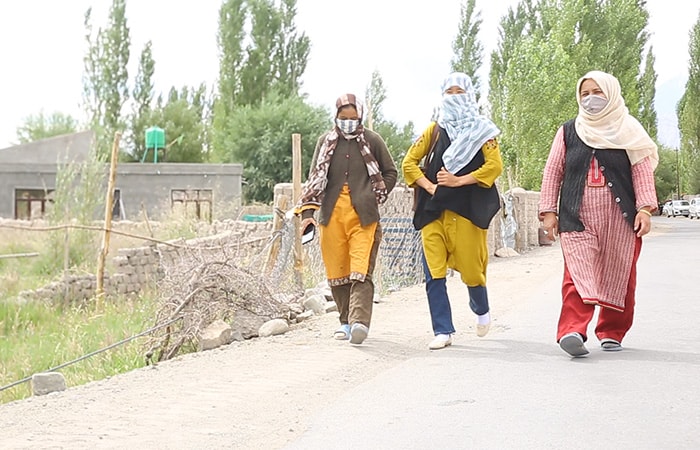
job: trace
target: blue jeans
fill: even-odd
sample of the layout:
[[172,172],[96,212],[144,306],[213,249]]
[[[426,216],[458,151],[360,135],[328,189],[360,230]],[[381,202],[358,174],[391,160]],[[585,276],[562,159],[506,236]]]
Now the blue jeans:
[[[446,278],[433,279],[430,273],[425,257],[423,257],[423,266],[426,283],[426,291],[434,334],[453,334],[455,330],[452,319],[451,308],[446,286]],[[468,286],[470,300],[469,304],[472,311],[478,315],[486,314],[489,310],[487,290],[485,286]]]

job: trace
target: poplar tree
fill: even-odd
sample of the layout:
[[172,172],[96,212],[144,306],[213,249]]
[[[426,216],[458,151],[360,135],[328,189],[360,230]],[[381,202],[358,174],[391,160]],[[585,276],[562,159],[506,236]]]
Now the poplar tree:
[[465,73],[471,77],[476,92],[477,102],[481,94],[481,82],[477,72],[482,67],[484,47],[478,37],[482,21],[480,11],[475,11],[475,0],[468,0],[461,5],[458,33],[452,44],[454,55],[451,61],[451,70]]
[[310,49],[310,39],[303,33],[298,33],[294,21],[296,14],[296,0],[225,0],[220,9],[218,40],[220,55],[220,67],[217,96],[214,108],[214,120],[212,132],[214,158],[225,160],[235,143],[225,141],[226,129],[234,110],[238,107],[258,104],[268,95],[272,93],[285,97],[298,96]]
[[696,193],[700,192],[700,15],[690,32],[689,41],[689,52],[688,79],[685,86],[685,90],[677,108],[677,113],[681,138],[680,140],[682,160],[679,176],[685,189],[681,189],[682,192]]
[[652,47],[650,47],[645,59],[644,71],[643,71],[639,81],[639,91],[640,97],[638,118],[643,127],[645,128],[652,139],[657,140],[658,136],[658,120],[656,111],[654,107],[654,100],[656,93],[656,82],[658,77],[654,68],[655,60]]
[[141,53],[139,60],[139,64],[132,93],[133,101],[133,110],[129,120],[131,125],[129,134],[130,148],[130,152],[137,160],[141,157],[145,151],[145,132],[147,128],[154,124],[149,124],[150,117],[155,90],[153,79],[155,71],[155,62],[152,55],[152,44],[149,40],[145,45]]
[[[642,86],[646,89],[644,95],[650,95],[648,82],[656,77],[652,69],[641,75],[641,58],[648,39],[647,27],[648,15],[644,0],[522,0],[502,18],[499,45],[491,57],[491,65],[489,97],[493,118],[502,131],[501,143],[507,177],[513,184],[529,189],[539,189],[542,171],[557,127],[576,115],[575,85],[579,77],[591,70],[600,70],[611,73],[619,79],[628,108],[635,116],[643,110],[647,120],[654,120],[646,96],[642,107]],[[647,60],[654,62],[651,51]]]
[[412,143],[414,131],[413,123],[411,122],[402,127],[392,121],[386,119],[383,112],[383,105],[387,98],[387,91],[384,85],[383,79],[379,71],[375,70],[372,74],[371,80],[365,92],[365,101],[367,105],[367,111],[365,124],[381,135],[394,161],[400,164],[406,152]]
[[83,106],[88,116],[89,125],[96,131],[98,139],[98,154],[104,156],[109,153],[109,148],[114,132],[123,130],[122,109],[129,97],[127,68],[130,55],[130,38],[126,15],[126,0],[113,0],[108,15],[108,25],[104,28],[100,28],[94,35],[92,25],[92,8],[88,9],[84,17],[84,23],[86,31],[85,37],[88,47],[84,60],[83,89]]

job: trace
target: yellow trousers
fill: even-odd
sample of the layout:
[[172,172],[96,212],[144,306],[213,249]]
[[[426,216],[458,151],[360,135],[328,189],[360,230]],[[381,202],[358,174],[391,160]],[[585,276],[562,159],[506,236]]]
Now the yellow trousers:
[[487,231],[476,226],[469,220],[449,210],[445,210],[439,218],[422,228],[421,233],[423,248],[431,277],[435,279],[446,277],[447,269],[452,268],[460,273],[462,281],[468,286],[486,286],[486,270],[488,262]]

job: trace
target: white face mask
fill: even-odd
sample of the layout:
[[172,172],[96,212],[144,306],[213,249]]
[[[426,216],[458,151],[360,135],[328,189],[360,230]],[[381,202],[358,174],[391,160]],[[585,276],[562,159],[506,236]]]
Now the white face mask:
[[608,103],[607,99],[601,96],[592,94],[587,96],[581,100],[581,105],[584,110],[590,114],[595,114],[599,113],[606,107]]
[[336,119],[336,125],[343,133],[348,134],[352,134],[358,129],[360,122],[358,119]]

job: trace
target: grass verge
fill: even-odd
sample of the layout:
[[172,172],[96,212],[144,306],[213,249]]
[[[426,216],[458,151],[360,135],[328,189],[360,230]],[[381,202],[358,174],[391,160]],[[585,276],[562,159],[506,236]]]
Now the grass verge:
[[[95,301],[67,307],[36,302],[32,303],[0,302],[0,387],[75,359],[137,334],[152,326],[152,320],[155,315],[156,301],[148,297],[134,299],[118,298],[99,304]],[[147,335],[64,368],[60,372],[65,376],[67,387],[79,385],[145,366],[144,345]],[[0,404],[25,398],[31,396],[31,386],[28,382],[0,392]]]

